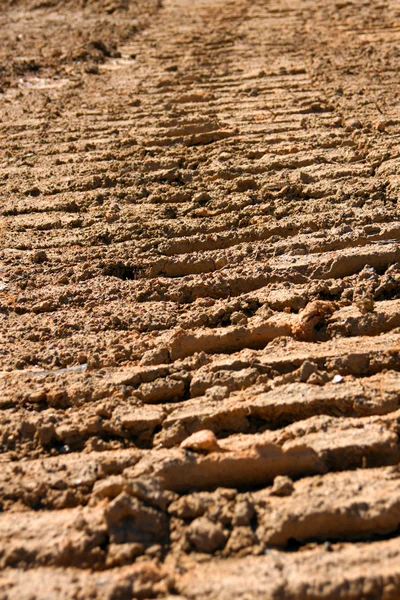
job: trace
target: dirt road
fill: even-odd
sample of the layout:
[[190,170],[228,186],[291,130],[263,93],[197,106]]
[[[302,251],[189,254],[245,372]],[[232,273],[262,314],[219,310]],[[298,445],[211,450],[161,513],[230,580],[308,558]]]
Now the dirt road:
[[19,0],[4,2],[0,18],[1,193],[0,310],[2,342],[0,348],[0,600],[169,598],[178,600],[285,599],[396,599],[400,597],[400,443],[400,226],[399,1],[309,0],[162,0],[102,0],[96,1]]

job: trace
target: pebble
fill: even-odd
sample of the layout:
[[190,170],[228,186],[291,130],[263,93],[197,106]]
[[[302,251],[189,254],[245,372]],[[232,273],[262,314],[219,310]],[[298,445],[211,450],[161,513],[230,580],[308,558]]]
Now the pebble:
[[207,390],[205,394],[206,398],[212,400],[216,401],[226,399],[229,395],[229,390],[227,386],[218,385],[214,386],[213,386]]
[[377,122],[375,126],[377,130],[383,132],[381,131],[386,131],[388,124],[388,122],[384,120],[381,120]]
[[188,538],[193,545],[198,551],[206,553],[212,553],[226,544],[227,536],[220,523],[215,524],[205,517],[200,517],[191,522],[188,528]]
[[40,264],[47,261],[47,255],[45,251],[43,250],[37,250],[33,252],[31,256],[32,262],[36,264]]
[[285,476],[278,476],[274,478],[273,486],[271,490],[271,495],[283,497],[285,496],[289,496],[293,493],[294,489],[293,482],[289,477]]
[[359,120],[355,119],[351,119],[347,124],[347,126],[351,129],[360,129],[362,128],[362,124]]
[[248,320],[245,314],[241,312],[235,312],[231,314],[230,320],[232,324],[237,325],[246,325],[248,321]]
[[210,430],[202,430],[193,434],[184,440],[180,445],[181,449],[190,450],[196,452],[206,453],[222,451],[219,445],[215,434]]

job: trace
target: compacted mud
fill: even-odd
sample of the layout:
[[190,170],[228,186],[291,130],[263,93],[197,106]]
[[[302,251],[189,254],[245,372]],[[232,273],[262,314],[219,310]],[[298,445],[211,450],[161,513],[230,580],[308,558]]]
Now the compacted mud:
[[0,600],[166,598],[170,600],[293,599],[398,599],[400,595],[400,160],[399,68],[400,5],[398,1],[278,0],[3,0],[0,18],[1,193],[0,264]]

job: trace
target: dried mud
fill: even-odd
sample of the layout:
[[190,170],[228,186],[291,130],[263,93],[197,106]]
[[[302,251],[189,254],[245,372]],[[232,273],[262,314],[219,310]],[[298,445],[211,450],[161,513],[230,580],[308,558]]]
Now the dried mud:
[[170,600],[280,599],[396,599],[400,597],[400,224],[399,1],[277,0],[7,0],[0,13],[1,192],[0,265],[0,570],[0,600],[65,598],[123,600],[161,597]]

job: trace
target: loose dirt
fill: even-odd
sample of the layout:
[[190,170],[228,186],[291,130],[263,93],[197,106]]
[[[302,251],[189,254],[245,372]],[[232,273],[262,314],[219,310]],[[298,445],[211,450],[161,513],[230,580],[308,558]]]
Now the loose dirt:
[[10,0],[3,2],[0,17],[0,191],[1,195],[0,262],[0,596],[1,600],[88,599],[128,600],[161,597],[169,600],[294,599],[398,599],[400,595],[400,221],[399,2],[316,0]]

